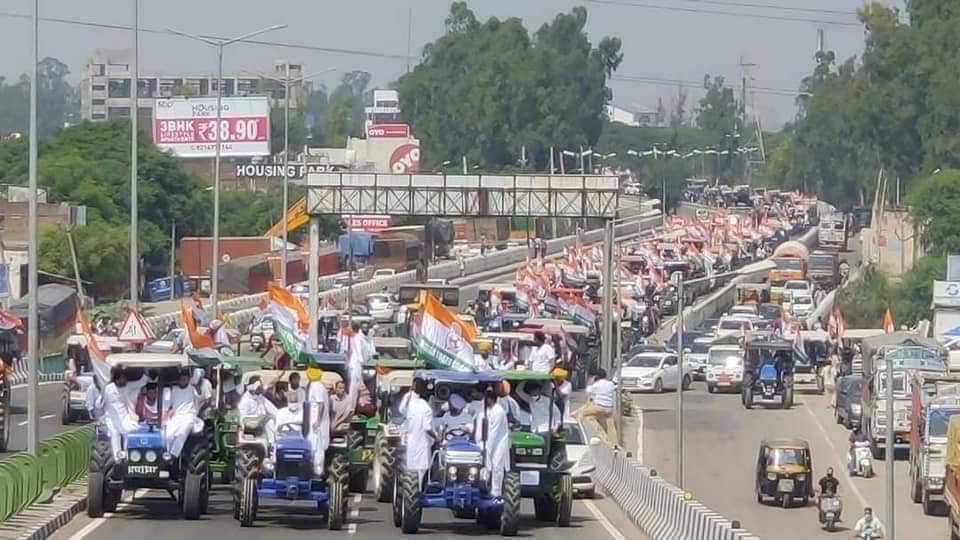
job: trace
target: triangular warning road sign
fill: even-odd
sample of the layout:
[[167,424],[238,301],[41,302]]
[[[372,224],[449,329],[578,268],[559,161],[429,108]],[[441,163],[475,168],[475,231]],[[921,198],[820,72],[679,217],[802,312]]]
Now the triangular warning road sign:
[[153,339],[153,334],[141,316],[132,309],[128,309],[119,331],[117,339],[122,342],[145,343]]

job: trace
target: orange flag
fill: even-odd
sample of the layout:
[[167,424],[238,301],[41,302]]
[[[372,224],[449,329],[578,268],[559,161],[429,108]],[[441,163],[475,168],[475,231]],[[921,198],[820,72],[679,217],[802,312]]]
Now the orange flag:
[[182,316],[184,324],[191,346],[196,349],[210,348],[215,349],[215,344],[212,338],[208,335],[200,333],[197,329],[191,308],[184,302],[182,302]]
[[895,331],[895,325],[893,317],[891,312],[888,307],[883,318],[882,326],[886,333],[891,333]]

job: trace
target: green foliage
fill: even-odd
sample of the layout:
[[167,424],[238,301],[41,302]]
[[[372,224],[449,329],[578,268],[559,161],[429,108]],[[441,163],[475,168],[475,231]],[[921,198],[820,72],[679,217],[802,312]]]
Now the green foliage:
[[[294,161],[299,153],[303,151],[307,141],[308,131],[305,124],[304,112],[291,103],[288,128],[289,138],[290,162]],[[285,107],[273,107],[270,116],[270,128],[271,152],[276,155],[282,155],[284,147],[284,131]]]
[[352,100],[348,97],[340,97],[331,102],[330,106],[327,111],[324,132],[324,140],[327,146],[334,147],[344,147],[350,134],[350,130],[352,111]]
[[[130,138],[128,121],[85,122],[60,131],[54,136],[42,141],[39,149],[38,178],[40,185],[48,189],[50,200],[88,206],[88,225],[79,227],[73,232],[82,277],[96,284],[94,292],[115,291],[119,282],[124,282],[128,271],[129,214],[130,200],[129,156]],[[141,136],[139,151],[139,247],[148,267],[166,268],[169,260],[169,230],[175,221],[180,236],[209,234],[211,228],[210,197],[196,179],[185,174],[176,158],[162,152]],[[39,264],[42,270],[72,275],[72,263],[63,230],[43,230]],[[25,184],[27,175],[27,150],[24,141],[0,142],[0,183]]]
[[612,96],[605,82],[622,60],[619,38],[604,38],[594,47],[584,31],[587,19],[587,10],[578,7],[542,26],[531,36],[519,19],[479,21],[464,2],[454,2],[445,23],[447,33],[424,47],[422,63],[400,78],[397,84],[404,116],[420,137],[424,152],[424,168],[432,168],[446,160],[457,160],[462,156],[488,170],[496,170],[516,163],[524,146],[532,167],[543,169],[549,164],[549,148],[565,149],[595,147],[604,123],[604,106]]
[[734,135],[742,123],[741,109],[735,98],[733,89],[725,85],[724,77],[715,77],[711,80],[708,74],[704,78],[704,88],[706,92],[704,96],[700,101],[700,108],[697,115],[697,126],[706,131],[713,139],[712,144],[719,145],[723,144],[725,137]]
[[910,208],[911,216],[920,229],[921,239],[924,245],[935,253],[960,253],[960,222],[957,218],[960,214],[960,170],[948,169],[916,180],[909,190],[906,200]]
[[[49,136],[63,127],[64,123],[76,117],[79,110],[79,97],[77,91],[66,81],[70,69],[56,58],[46,57],[38,65],[38,79],[40,83],[38,87],[38,132],[41,137]],[[0,76],[0,133],[20,132],[24,134],[24,140],[29,129],[29,93],[30,84],[28,75],[24,73],[15,84],[8,83]]]
[[912,325],[921,319],[929,319],[931,315],[931,301],[933,294],[933,280],[944,280],[946,271],[946,260],[944,256],[928,256],[918,260],[903,277],[901,281],[891,286],[891,309],[895,316],[896,323]]
[[837,305],[843,314],[848,328],[879,328],[885,311],[890,304],[890,285],[885,277],[872,265],[868,265],[861,270],[860,278],[847,286],[839,290],[836,300]]

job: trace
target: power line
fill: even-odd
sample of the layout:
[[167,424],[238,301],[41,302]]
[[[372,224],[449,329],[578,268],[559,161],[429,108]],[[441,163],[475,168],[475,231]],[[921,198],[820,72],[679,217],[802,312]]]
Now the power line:
[[586,3],[601,5],[627,7],[676,12],[716,15],[733,17],[795,22],[811,23],[821,25],[840,26],[862,28],[861,22],[829,20],[795,17],[783,15],[766,14],[726,11],[712,9],[656,4],[645,2],[634,2],[623,0],[582,0]]
[[[644,76],[628,75],[618,75],[610,77],[614,81],[661,86],[670,86],[704,90],[702,82]],[[796,97],[802,93],[798,90],[794,89],[755,86],[749,88],[759,94],[790,97]]]
[[782,6],[771,4],[717,0],[680,0],[680,1],[692,3],[725,6],[766,9],[792,12],[822,14],[833,14],[855,16],[859,14],[854,10],[838,10],[823,8],[797,7],[795,6]]
[[[325,47],[303,44],[253,39],[244,39],[237,42],[255,45],[322,52],[347,55],[400,60],[405,62],[409,59],[420,60],[416,57],[410,57],[406,55],[349,49]],[[103,23],[74,19],[51,17],[39,17],[42,22],[101,29],[128,31],[133,30],[131,25]],[[177,35],[167,30],[141,26],[138,31],[142,33],[173,36]],[[30,20],[31,16],[23,13],[0,11],[0,17],[5,18]],[[226,38],[221,36],[207,35],[202,34],[201,37],[213,40],[221,40]]]

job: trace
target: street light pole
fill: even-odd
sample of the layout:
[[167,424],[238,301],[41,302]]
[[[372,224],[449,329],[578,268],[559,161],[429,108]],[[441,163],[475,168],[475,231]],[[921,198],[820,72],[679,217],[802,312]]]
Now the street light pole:
[[221,142],[223,129],[222,122],[223,49],[228,45],[268,32],[285,28],[286,24],[271,26],[230,39],[213,39],[172,29],[166,29],[171,33],[199,41],[217,48],[218,58],[217,84],[215,149],[213,199],[213,229],[211,271],[211,316],[216,318],[218,311],[218,304],[219,286],[218,282],[219,274],[220,248],[219,250],[220,180]]
[[39,46],[38,42],[39,26],[39,0],[33,0],[32,21],[31,67],[32,75],[29,96],[30,111],[28,172],[28,300],[29,304],[27,333],[28,341],[28,372],[27,427],[27,451],[34,456],[39,456],[38,425],[39,416],[38,399],[39,329],[38,304],[38,209],[37,205],[38,193],[37,171],[38,151],[38,114],[37,105],[39,68]]
[[885,378],[886,390],[885,394],[886,400],[886,453],[885,457],[886,473],[886,514],[888,536],[889,540],[895,540],[895,497],[894,478],[895,474],[894,415],[894,394],[893,390],[894,382],[893,378],[894,374],[892,358],[885,358],[886,362]]
[[138,310],[139,292],[139,261],[138,238],[138,159],[139,73],[138,63],[139,49],[139,0],[133,0],[133,52],[131,62],[131,96],[130,107],[131,129],[131,147],[130,176],[131,189],[130,198],[130,259],[129,263],[130,283],[130,308]]
[[313,74],[296,77],[291,77],[289,59],[285,63],[285,75],[282,79],[262,73],[256,74],[262,78],[270,79],[284,84],[285,91],[284,118],[284,153],[283,166],[284,170],[282,194],[282,217],[283,229],[282,234],[283,248],[281,254],[281,279],[283,286],[287,287],[287,255],[288,229],[287,225],[289,209],[289,173],[288,169],[289,159],[289,135],[290,93],[291,83],[297,82],[302,83],[311,78],[336,70],[336,68],[330,68]]

